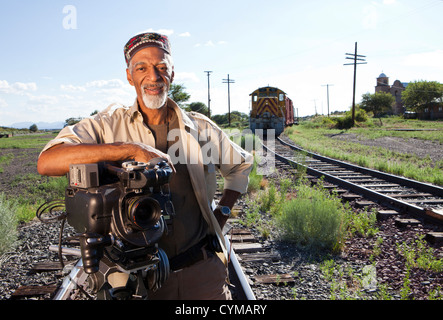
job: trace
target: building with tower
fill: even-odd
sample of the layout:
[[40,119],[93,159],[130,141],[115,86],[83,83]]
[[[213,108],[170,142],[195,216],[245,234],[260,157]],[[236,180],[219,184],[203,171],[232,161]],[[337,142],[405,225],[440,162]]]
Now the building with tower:
[[391,87],[389,83],[389,78],[382,72],[377,79],[377,84],[375,87],[375,92],[382,92],[389,93],[394,96],[395,102],[392,107],[392,114],[402,114],[405,112],[404,103],[402,102],[401,95],[405,89],[408,83],[399,81],[400,80],[395,80]]

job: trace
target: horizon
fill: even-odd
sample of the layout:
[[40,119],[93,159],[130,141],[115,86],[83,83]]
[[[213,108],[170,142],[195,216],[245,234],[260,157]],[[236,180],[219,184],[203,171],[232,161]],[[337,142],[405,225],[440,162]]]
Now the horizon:
[[[283,0],[273,5],[263,0],[226,1],[222,3],[210,3],[200,0],[185,3],[175,0],[164,1],[160,7],[153,1],[136,1],[130,4],[99,0],[92,2],[82,0],[63,3],[46,0],[37,2],[27,1],[2,3],[0,25],[4,31],[0,36],[7,49],[0,52],[2,71],[0,77],[0,127],[22,122],[61,122],[72,117],[86,117],[96,110],[102,110],[112,103],[132,105],[136,97],[134,88],[127,83],[123,47],[130,37],[142,31],[155,31],[165,34],[170,38],[176,74],[174,83],[183,85],[192,98],[188,102],[201,102],[208,106],[208,71],[212,71],[210,77],[211,115],[228,113],[227,75],[235,82],[230,85],[230,98],[231,110],[249,114],[250,106],[249,94],[258,88],[270,85],[285,91],[292,100],[301,118],[315,113],[327,115],[327,84],[329,91],[329,113],[336,111],[348,111],[352,104],[353,66],[346,66],[346,53],[354,53],[354,43],[358,43],[358,55],[365,55],[366,65],[357,66],[356,103],[360,103],[362,94],[375,92],[376,78],[382,73],[388,75],[391,86],[394,81],[409,82],[424,80],[442,82],[443,52],[439,39],[443,23],[440,18],[443,6],[442,0],[427,0],[418,3],[412,0],[375,0],[368,2],[343,0],[332,3],[325,0],[306,2]],[[151,14],[153,6],[158,14]]]

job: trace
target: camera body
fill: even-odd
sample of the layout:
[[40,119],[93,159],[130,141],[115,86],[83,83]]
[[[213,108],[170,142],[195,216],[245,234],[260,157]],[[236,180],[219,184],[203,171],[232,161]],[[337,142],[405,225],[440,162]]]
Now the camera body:
[[[174,214],[174,210],[169,193],[169,184],[173,171],[164,159],[157,158],[147,163],[142,163],[131,161],[122,163],[121,167],[108,164],[78,164],[70,166],[69,177],[69,186],[66,190],[65,199],[65,204],[68,222],[79,234],[84,269],[86,273],[93,274],[99,271],[99,264],[104,255],[117,265],[119,269],[125,272],[153,269],[169,272],[169,265],[166,254],[158,247],[158,242],[164,233],[167,233],[168,227]],[[164,278],[163,274],[158,278]]]

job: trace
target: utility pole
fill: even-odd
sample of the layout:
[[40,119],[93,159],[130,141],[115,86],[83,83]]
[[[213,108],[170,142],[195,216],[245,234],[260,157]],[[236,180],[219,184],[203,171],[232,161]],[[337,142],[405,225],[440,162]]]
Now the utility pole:
[[325,84],[327,85],[322,85],[323,87],[326,86],[327,88],[327,101],[328,115],[328,119],[329,117],[329,86],[333,86],[333,84]]
[[[356,81],[356,70],[357,64],[367,64],[366,60],[364,58],[367,56],[359,55],[357,53],[357,42],[355,42],[355,53],[353,54],[347,53],[345,54],[349,56],[345,58],[350,59],[355,61],[353,63],[345,64],[343,65],[353,65],[354,67],[354,73],[353,90],[353,94],[352,113],[352,126],[354,126],[355,120],[355,101]],[[357,61],[363,61],[358,63],[357,62]]]
[[212,73],[212,71],[203,71],[207,73],[208,81],[208,118],[211,118],[210,103],[211,99],[210,101],[210,73]]
[[228,116],[229,126],[231,126],[231,122],[230,105],[230,85],[231,83],[235,83],[235,80],[230,79],[228,73],[227,78],[228,79],[223,79],[223,83],[227,83],[228,85]]

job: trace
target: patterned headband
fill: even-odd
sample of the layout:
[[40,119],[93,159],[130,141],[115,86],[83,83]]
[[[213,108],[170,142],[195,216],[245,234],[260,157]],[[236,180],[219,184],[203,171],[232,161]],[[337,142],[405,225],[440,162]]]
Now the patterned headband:
[[150,33],[143,33],[135,36],[130,39],[127,43],[124,48],[124,52],[126,63],[129,66],[129,62],[136,52],[143,48],[147,47],[154,46],[158,47],[164,50],[166,53],[171,54],[171,50],[169,41],[167,36],[156,33],[148,32]]

